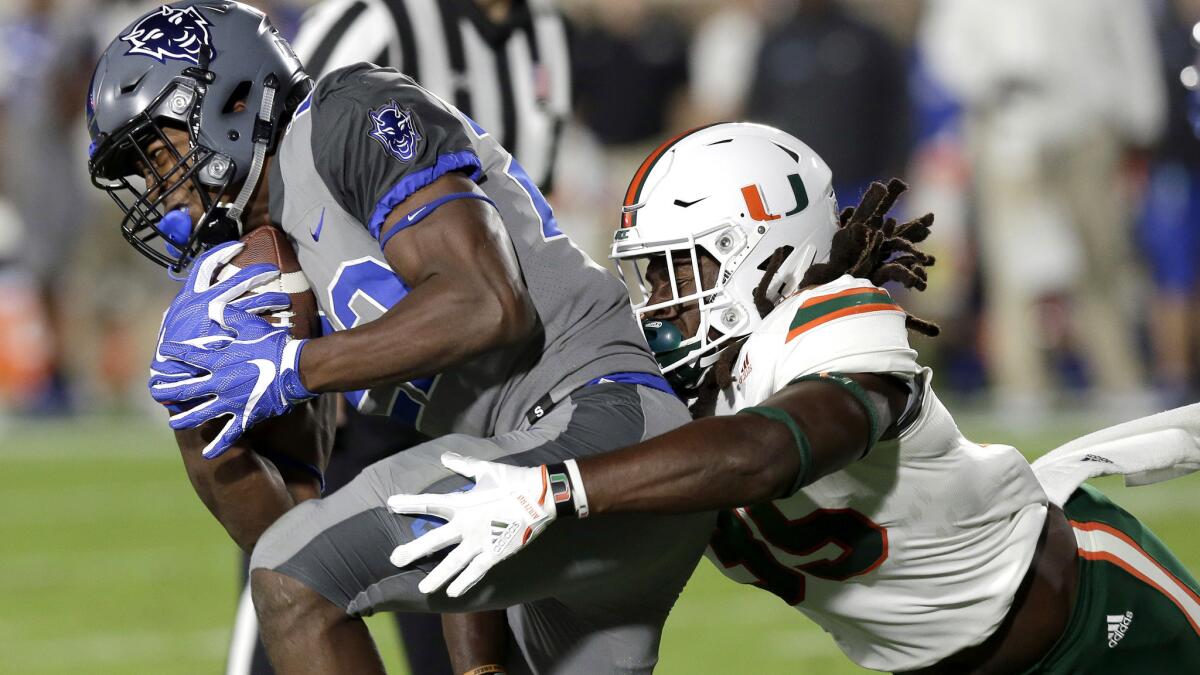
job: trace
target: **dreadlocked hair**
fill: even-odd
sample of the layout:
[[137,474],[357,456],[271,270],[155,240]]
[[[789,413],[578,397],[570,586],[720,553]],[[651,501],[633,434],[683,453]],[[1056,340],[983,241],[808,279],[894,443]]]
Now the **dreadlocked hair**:
[[[826,284],[846,274],[868,280],[877,286],[892,282],[922,292],[927,286],[926,268],[935,264],[935,258],[917,249],[915,245],[925,240],[929,235],[934,216],[930,213],[901,224],[886,214],[908,186],[902,181],[893,177],[887,184],[872,182],[857,206],[844,208],[838,217],[838,229],[833,238],[828,262],[815,264],[807,269],[797,288]],[[729,342],[714,366],[703,378],[697,388],[697,397],[689,411],[697,418],[713,414],[719,393],[731,385],[734,362],[746,337]],[[764,319],[775,306],[766,296],[780,267],[793,250],[785,246],[775,251],[768,260],[763,278],[752,293],[756,309]],[[934,323],[906,313],[905,327],[928,337],[938,336],[941,328]]]
[[[932,212],[902,224],[886,214],[907,187],[903,181],[893,178],[886,186],[878,182],[871,183],[857,207],[847,207],[839,215],[839,230],[834,235],[828,262],[811,265],[799,284],[800,288],[828,283],[846,274],[865,279],[879,287],[892,281],[921,292],[928,286],[926,268],[936,263],[934,257],[917,249],[915,245],[928,238],[934,218]],[[906,328],[934,338],[941,332],[937,324],[906,314]]]

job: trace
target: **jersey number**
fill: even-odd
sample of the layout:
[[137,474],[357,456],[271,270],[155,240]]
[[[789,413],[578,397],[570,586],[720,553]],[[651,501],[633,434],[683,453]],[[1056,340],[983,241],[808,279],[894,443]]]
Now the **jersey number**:
[[[790,605],[797,605],[805,600],[806,574],[828,580],[841,581],[870,572],[879,566],[888,556],[887,530],[853,509],[819,509],[800,519],[790,520],[773,504],[768,503],[734,511],[724,511],[719,514],[717,528],[710,544],[716,556],[726,568],[742,565],[759,580],[753,584],[777,595]],[[796,556],[810,555],[829,544],[841,548],[841,553],[834,558],[824,558],[792,566],[781,563],[772,553],[764,542],[755,536],[747,520],[753,521],[764,540],[776,548]]]
[[[388,265],[372,257],[366,257],[344,263],[328,287],[329,303],[334,319],[325,327],[326,331],[348,329],[376,319],[407,295],[408,289]],[[435,378],[427,377],[399,385],[384,410],[371,410],[376,414],[385,414],[407,423],[415,425],[422,409],[427,403]],[[360,410],[367,391],[355,391],[344,394],[348,401]]]

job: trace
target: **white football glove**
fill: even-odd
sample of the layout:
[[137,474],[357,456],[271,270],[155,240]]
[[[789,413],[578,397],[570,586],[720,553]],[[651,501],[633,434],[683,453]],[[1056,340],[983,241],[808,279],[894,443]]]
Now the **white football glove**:
[[418,590],[427,594],[435,591],[454,578],[446,590],[448,597],[459,597],[475,585],[492,567],[523,549],[556,519],[556,507],[546,467],[520,467],[469,458],[453,453],[444,453],[441,459],[446,467],[475,481],[476,485],[468,491],[445,494],[396,495],[389,498],[388,507],[397,514],[430,515],[444,519],[447,523],[394,550],[390,558],[393,564],[400,567],[454,544],[459,544],[419,583]]

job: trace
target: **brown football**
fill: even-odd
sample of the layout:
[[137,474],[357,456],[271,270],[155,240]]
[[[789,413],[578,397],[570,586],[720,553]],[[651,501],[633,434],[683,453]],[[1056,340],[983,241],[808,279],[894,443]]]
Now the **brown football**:
[[218,280],[227,279],[241,269],[253,264],[268,263],[280,268],[281,276],[276,280],[252,289],[250,293],[281,291],[288,294],[291,302],[290,309],[263,314],[272,325],[289,328],[292,335],[297,338],[309,338],[319,336],[321,332],[316,299],[300,267],[296,254],[286,235],[280,229],[270,226],[261,226],[247,233],[241,240],[245,245],[244,249],[217,273]]

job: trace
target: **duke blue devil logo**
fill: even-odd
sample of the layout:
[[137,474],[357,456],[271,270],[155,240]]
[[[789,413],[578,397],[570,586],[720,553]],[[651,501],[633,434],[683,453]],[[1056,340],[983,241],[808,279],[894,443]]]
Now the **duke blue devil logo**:
[[[145,16],[125,34],[120,36],[120,40],[128,42],[131,46],[125,54],[140,54],[154,58],[163,63],[167,60],[187,61],[199,65],[198,57],[201,48],[206,46],[212,49],[208,28],[211,24],[198,11],[195,6],[182,9],[165,6]],[[215,57],[215,49],[209,55]]]
[[389,152],[403,162],[411,160],[416,154],[417,145],[421,138],[409,109],[401,109],[396,101],[393,100],[378,109],[368,111],[374,128],[369,132],[369,136],[381,143]]

